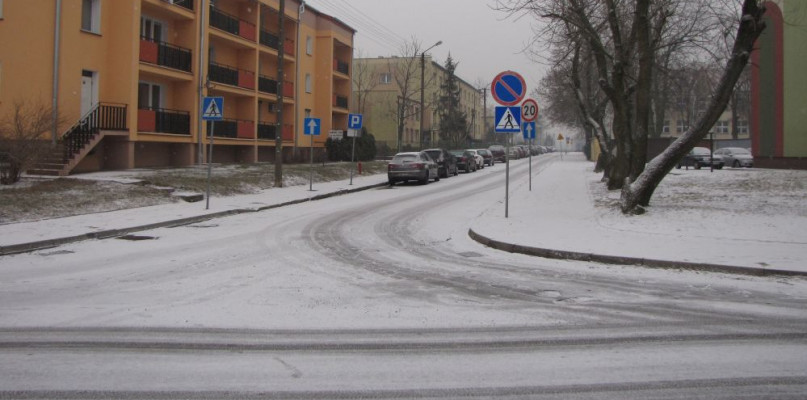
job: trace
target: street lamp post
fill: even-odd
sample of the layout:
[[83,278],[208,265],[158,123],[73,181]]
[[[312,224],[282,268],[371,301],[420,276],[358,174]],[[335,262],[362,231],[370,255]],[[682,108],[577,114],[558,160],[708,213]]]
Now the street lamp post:
[[421,67],[420,108],[420,114],[419,149],[422,150],[423,144],[424,126],[425,106],[424,86],[425,84],[425,53],[433,48],[442,44],[442,41],[438,41],[433,45],[425,50],[421,54]]

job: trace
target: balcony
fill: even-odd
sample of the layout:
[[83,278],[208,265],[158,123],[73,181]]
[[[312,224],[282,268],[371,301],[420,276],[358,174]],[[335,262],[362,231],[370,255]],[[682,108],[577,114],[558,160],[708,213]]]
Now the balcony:
[[255,73],[250,71],[243,70],[233,67],[212,62],[209,64],[208,75],[211,81],[253,90],[255,89]]
[[140,61],[158,65],[186,72],[191,72],[192,58],[191,50],[163,42],[157,42],[141,36],[140,45]]
[[339,72],[346,75],[349,75],[349,65],[347,62],[343,62],[337,59],[333,59],[333,66],[335,71]]
[[257,30],[255,25],[249,22],[228,14],[212,6],[210,8],[210,25],[214,27],[237,36],[239,36],[255,43],[257,35]]
[[283,85],[283,95],[284,97],[293,98],[295,93],[294,90],[294,83],[289,81],[285,81]]
[[194,0],[163,0],[163,1],[179,6],[183,7],[191,11],[195,10],[194,9]]
[[334,95],[333,98],[333,106],[340,108],[347,109],[349,101],[347,97],[340,96]]
[[[213,136],[220,138],[243,139],[255,139],[254,125],[254,121],[231,119],[224,119],[216,122],[213,132]],[[207,125],[208,132],[210,132],[211,126],[211,122],[208,120]]]
[[260,92],[272,94],[277,96],[278,90],[278,82],[270,77],[262,75],[259,75],[258,84],[258,89]]
[[272,48],[279,51],[279,37],[273,33],[265,30],[261,30],[259,39],[261,44],[268,47]]
[[295,56],[295,43],[293,40],[287,39],[286,40],[284,44],[284,48],[285,54],[292,56],[292,57]]
[[138,132],[150,132],[183,135],[190,135],[190,112],[157,108],[143,108],[138,110]]
[[258,131],[257,133],[258,139],[265,140],[275,140],[277,133],[277,125],[273,123],[258,123]]

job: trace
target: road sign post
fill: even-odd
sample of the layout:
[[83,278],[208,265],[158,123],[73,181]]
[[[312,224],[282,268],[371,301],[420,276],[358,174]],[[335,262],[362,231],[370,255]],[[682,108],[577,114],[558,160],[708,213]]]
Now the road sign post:
[[363,117],[361,114],[349,114],[348,119],[348,136],[353,138],[352,146],[351,159],[352,166],[350,174],[350,185],[353,185],[353,179],[354,171],[356,166],[355,157],[355,150],[356,138],[362,127]]
[[518,104],[524,97],[526,93],[526,85],[523,77],[519,74],[513,71],[504,71],[497,75],[492,82],[491,87],[491,93],[494,99],[499,103],[505,106],[512,106]]
[[529,191],[531,191],[532,185],[532,148],[536,133],[535,123],[533,117],[533,121],[523,122],[523,138],[528,141],[530,150],[529,159]]
[[310,136],[310,168],[309,187],[309,191],[313,191],[313,144],[314,136],[319,136],[321,131],[321,120],[318,118],[305,118],[303,123],[304,131],[304,135]]
[[[518,106],[512,107],[522,101],[526,93],[526,85],[523,77],[519,74],[510,70],[499,73],[493,80],[491,84],[491,93],[495,101],[506,107],[496,107],[495,128],[495,132],[500,133],[518,133],[521,129],[521,118],[522,108]],[[505,218],[509,218],[509,169],[510,147],[512,136],[507,138],[506,143],[506,179],[505,214]]]
[[206,201],[206,209],[209,209],[210,199],[212,172],[212,163],[215,121],[223,120],[223,97],[204,97],[202,104],[202,119],[211,122],[211,128],[209,133],[208,154],[208,171],[207,178]]

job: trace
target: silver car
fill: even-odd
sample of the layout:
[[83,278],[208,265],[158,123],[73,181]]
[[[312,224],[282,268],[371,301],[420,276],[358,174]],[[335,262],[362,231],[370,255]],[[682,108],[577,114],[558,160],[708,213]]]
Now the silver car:
[[428,184],[429,180],[439,181],[438,166],[436,162],[426,153],[422,152],[411,152],[399,153],[395,155],[388,165],[388,181],[391,186],[398,182],[405,182],[411,180],[416,180],[421,184]]
[[750,151],[744,148],[734,147],[729,147],[716,150],[714,154],[722,157],[724,161],[725,165],[735,168],[744,167],[753,167],[753,157]]

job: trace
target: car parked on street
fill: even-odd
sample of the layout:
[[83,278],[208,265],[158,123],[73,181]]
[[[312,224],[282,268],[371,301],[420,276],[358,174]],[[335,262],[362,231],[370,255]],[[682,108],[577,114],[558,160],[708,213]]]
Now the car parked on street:
[[465,149],[468,151],[472,153],[476,161],[477,168],[480,169],[484,169],[485,164],[484,163],[484,157],[475,149]]
[[458,169],[463,170],[467,173],[476,171],[478,167],[477,166],[475,156],[474,154],[467,150],[451,150],[450,153],[455,156],[457,164]]
[[724,165],[723,159],[718,155],[713,155],[709,149],[705,147],[694,147],[691,151],[680,160],[676,167],[677,168],[693,166],[696,170],[702,167],[707,167],[711,166],[716,169],[722,169]]
[[454,176],[458,175],[458,170],[455,157],[445,149],[438,148],[437,148],[423,150],[438,164],[438,174],[440,178],[446,178],[452,175]]
[[396,154],[388,164],[388,181],[391,186],[398,182],[405,182],[411,180],[416,180],[421,184],[428,184],[429,180],[439,181],[438,167],[436,162],[426,153],[422,152],[405,152]]
[[496,163],[495,162],[494,158],[491,152],[487,149],[477,149],[477,151],[483,158],[483,164],[487,166],[492,166]]
[[494,161],[502,162],[506,162],[506,158],[505,147],[500,145],[492,145],[488,147],[488,149],[491,153],[493,155]]
[[734,147],[728,147],[716,150],[714,154],[721,157],[726,165],[734,168],[745,167],[753,167],[753,157],[750,151],[744,148]]

